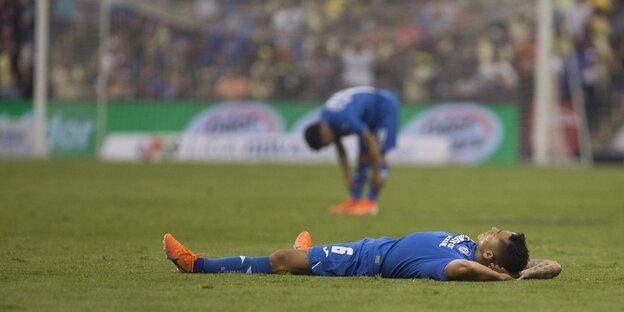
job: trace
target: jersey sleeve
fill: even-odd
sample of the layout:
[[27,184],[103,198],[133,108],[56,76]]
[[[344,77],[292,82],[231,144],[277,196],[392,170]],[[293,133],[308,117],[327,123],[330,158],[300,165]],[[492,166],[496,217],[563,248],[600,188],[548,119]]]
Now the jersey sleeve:
[[330,112],[325,110],[321,116],[321,120],[327,122],[330,126],[336,133],[339,137],[340,136],[346,135],[354,133],[361,139],[366,131],[367,127],[354,113],[349,110],[338,112]]
[[445,267],[452,261],[457,259],[455,258],[444,258],[442,259],[437,259],[428,261],[422,264],[421,269],[421,274],[423,278],[430,278],[435,280],[446,281],[449,279],[444,272]]
[[349,118],[349,122],[351,126],[353,132],[358,135],[361,141],[367,128],[365,124],[360,120],[354,116],[350,115]]

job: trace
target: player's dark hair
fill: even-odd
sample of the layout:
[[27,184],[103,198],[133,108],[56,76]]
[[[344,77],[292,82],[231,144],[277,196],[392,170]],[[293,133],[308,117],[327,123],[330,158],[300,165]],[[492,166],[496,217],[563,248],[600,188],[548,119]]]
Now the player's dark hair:
[[319,122],[315,122],[307,127],[305,130],[304,136],[307,143],[313,150],[318,150],[322,147],[321,136],[321,123]]
[[502,249],[501,257],[499,257],[498,265],[505,268],[508,272],[514,274],[519,272],[525,268],[528,262],[529,258],[529,253],[528,249],[526,245],[525,236],[523,233],[519,233],[510,235],[509,242]]

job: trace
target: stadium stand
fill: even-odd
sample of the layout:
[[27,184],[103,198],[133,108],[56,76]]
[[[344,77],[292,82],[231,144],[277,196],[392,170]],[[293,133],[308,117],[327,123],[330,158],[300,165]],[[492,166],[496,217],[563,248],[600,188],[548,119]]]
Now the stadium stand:
[[[384,0],[340,0],[309,1],[291,0],[254,1],[230,0],[146,1],[130,0],[114,2],[110,15],[111,27],[103,61],[109,73],[107,91],[109,99],[255,99],[322,100],[338,89],[354,85],[370,84],[394,90],[407,104],[428,102],[468,100],[520,105],[526,115],[533,100],[535,36],[534,3],[508,0],[430,0],[426,1]],[[581,75],[587,113],[595,150],[606,146],[624,120],[624,7],[619,0],[563,0],[555,16],[557,24],[553,65],[560,75],[562,101],[571,98],[568,61],[575,58]],[[51,89],[54,98],[62,100],[93,99],[98,71],[98,2],[85,0],[52,0]],[[33,0],[0,0],[0,98],[30,98],[32,94],[33,44]]]

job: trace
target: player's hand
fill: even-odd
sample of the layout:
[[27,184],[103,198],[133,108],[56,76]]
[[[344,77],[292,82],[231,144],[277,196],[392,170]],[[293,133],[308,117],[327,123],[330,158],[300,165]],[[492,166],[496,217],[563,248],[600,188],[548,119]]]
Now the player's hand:
[[520,280],[527,279],[531,278],[531,273],[526,270],[522,270],[524,271],[519,272],[517,279]]
[[512,274],[507,271],[504,267],[501,267],[493,263],[492,262],[489,266],[490,269],[501,274],[505,275],[505,280],[515,279],[519,279],[519,275],[517,274]]

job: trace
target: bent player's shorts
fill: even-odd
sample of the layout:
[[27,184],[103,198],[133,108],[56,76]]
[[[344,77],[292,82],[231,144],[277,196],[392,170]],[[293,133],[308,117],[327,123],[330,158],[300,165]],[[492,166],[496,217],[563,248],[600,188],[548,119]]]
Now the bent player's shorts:
[[[371,130],[375,136],[379,145],[381,154],[385,154],[396,146],[396,137],[398,129],[399,101],[392,93],[381,89],[378,93],[382,99],[381,104],[383,108],[379,117],[379,119]],[[360,154],[367,154],[367,146],[360,138],[359,146]]]
[[373,276],[380,273],[380,263],[375,263],[375,256],[377,244],[375,244],[376,239],[369,239],[367,238],[357,242],[336,244],[311,247],[308,252],[308,261],[313,275],[328,276]]

